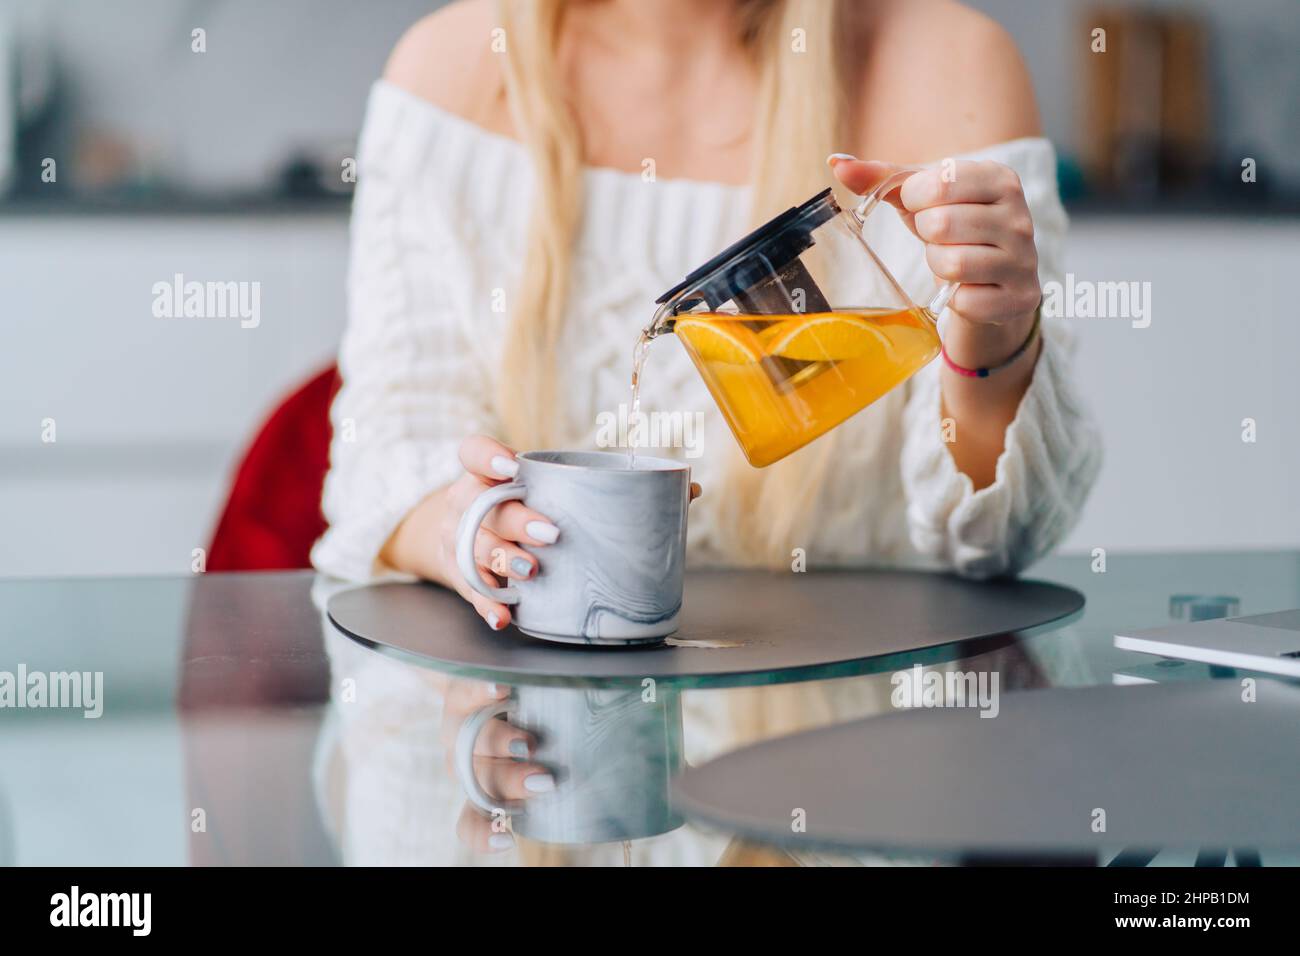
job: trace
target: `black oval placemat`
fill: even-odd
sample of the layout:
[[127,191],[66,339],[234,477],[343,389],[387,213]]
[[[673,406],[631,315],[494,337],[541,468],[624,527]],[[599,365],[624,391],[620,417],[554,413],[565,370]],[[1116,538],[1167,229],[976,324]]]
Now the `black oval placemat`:
[[442,670],[504,682],[559,683],[639,681],[649,677],[712,686],[764,683],[879,671],[967,656],[1013,639],[1013,635],[1056,623],[1077,613],[1085,602],[1080,592],[1059,585],[1029,580],[968,581],[952,575],[909,571],[832,571],[799,573],[750,570],[706,570],[688,572],[681,629],[668,646],[616,648],[549,643],[523,634],[512,626],[494,633],[461,597],[431,584],[398,583],[367,586],[338,593],[328,603],[328,616],[341,631],[366,645]]
[[[1001,694],[996,717],[984,718],[977,709],[909,710],[809,731],[743,748],[685,772],[673,788],[676,807],[691,818],[779,846],[904,852],[939,857],[1024,857],[1096,854],[1103,849],[1300,849],[1300,687],[1259,679],[1251,701],[1241,680],[1221,680],[1153,686],[1053,689]],[[802,831],[791,825],[800,811]]]

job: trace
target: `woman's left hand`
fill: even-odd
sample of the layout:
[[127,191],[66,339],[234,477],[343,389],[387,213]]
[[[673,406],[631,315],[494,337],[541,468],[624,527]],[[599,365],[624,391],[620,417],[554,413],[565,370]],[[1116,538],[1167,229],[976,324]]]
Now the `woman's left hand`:
[[[1041,297],[1033,224],[1018,175],[1010,167],[991,161],[949,160],[914,173],[884,198],[898,208],[908,226],[924,242],[927,262],[933,273],[942,280],[962,283],[948,306],[953,315],[944,345],[952,361],[969,368],[998,365],[1015,351],[1028,334]],[[899,167],[887,163],[858,160],[838,154],[828,160],[837,178],[854,193],[864,194]]]

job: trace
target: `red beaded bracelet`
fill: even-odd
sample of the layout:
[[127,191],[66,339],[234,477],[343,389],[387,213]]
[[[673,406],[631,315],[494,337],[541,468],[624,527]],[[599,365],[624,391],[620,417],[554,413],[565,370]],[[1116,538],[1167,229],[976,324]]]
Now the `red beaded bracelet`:
[[996,366],[971,369],[958,365],[947,355],[946,348],[941,347],[941,353],[947,366],[956,373],[967,377],[978,378],[983,378],[1012,364],[1029,349],[1038,334],[1040,326],[1041,308],[1036,311],[1033,325],[1024,342],[1005,360]]

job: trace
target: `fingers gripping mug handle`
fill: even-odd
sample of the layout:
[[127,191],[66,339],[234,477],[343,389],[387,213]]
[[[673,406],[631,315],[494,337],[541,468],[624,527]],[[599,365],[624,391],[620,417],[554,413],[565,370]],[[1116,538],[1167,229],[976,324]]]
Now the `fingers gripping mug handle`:
[[500,588],[489,586],[482,580],[474,552],[478,532],[483,521],[491,510],[503,501],[523,499],[525,492],[524,486],[515,481],[488,489],[479,494],[464,512],[458,525],[456,547],[457,566],[469,586],[482,595],[503,604],[512,605],[518,602],[518,590],[513,587]]
[[[864,227],[866,218],[885,197],[903,184],[912,175],[925,167],[908,167],[902,168],[886,177],[861,199],[854,211],[860,230]],[[959,282],[946,282],[939,288],[926,307],[930,314],[937,318],[946,307],[959,286]]]
[[488,704],[473,713],[460,727],[455,743],[454,766],[459,783],[471,802],[482,811],[490,815],[500,812],[511,814],[520,813],[521,805],[516,801],[504,801],[494,798],[484,790],[477,780],[474,767],[474,751],[477,738],[489,721],[508,712],[510,701],[500,701]]

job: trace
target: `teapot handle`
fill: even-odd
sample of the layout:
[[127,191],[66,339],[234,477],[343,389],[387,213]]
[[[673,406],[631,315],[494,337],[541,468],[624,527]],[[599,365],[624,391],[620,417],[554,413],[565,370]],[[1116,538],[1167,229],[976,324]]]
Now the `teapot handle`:
[[[881,180],[874,188],[864,195],[853,211],[854,216],[861,232],[865,225],[866,218],[886,195],[902,185],[910,176],[926,167],[908,166],[900,169]],[[960,282],[947,282],[940,287],[926,306],[927,311],[937,319],[947,305],[959,286]]]

